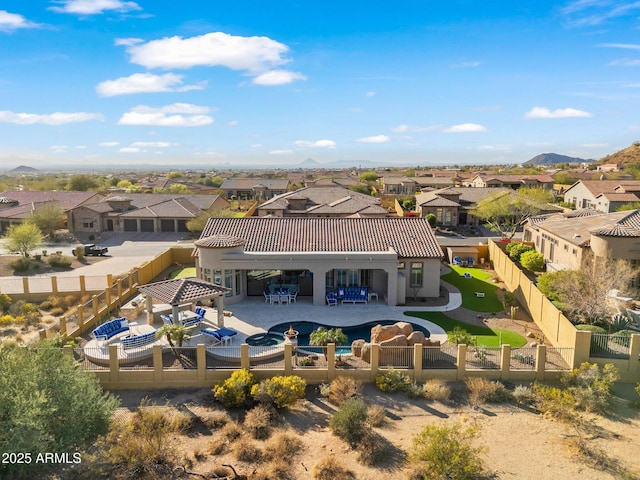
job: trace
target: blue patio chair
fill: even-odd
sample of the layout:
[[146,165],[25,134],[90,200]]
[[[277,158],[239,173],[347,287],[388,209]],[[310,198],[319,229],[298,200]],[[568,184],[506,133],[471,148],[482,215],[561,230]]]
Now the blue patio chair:
[[472,277],[472,276],[469,272],[465,272],[464,274],[464,278],[471,279]]
[[462,265],[462,262],[459,256],[454,256],[453,259],[453,264],[456,265]]
[[162,314],[161,316],[161,320],[162,318],[164,324],[169,325],[173,325],[173,321],[172,317],[168,315]]
[[468,261],[467,262],[468,266],[473,266],[474,264],[474,258],[472,257],[468,257]]

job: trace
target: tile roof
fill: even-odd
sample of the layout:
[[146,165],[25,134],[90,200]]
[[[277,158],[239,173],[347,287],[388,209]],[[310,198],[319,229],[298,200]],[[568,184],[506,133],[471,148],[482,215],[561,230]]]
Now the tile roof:
[[428,192],[424,193],[416,194],[416,204],[423,207],[458,207],[461,205],[457,202],[440,196],[435,192]]
[[225,190],[232,189],[250,190],[256,186],[262,186],[272,190],[286,190],[291,182],[287,179],[275,179],[253,178],[231,178],[224,181],[220,188]]
[[141,292],[161,301],[172,305],[194,301],[226,293],[230,291],[228,288],[216,285],[206,281],[193,278],[182,278],[157,282],[138,287]]
[[142,208],[122,213],[121,217],[150,218],[168,217],[175,218],[193,218],[199,214],[202,210],[185,198],[177,197],[179,198],[171,198],[152,205],[146,206]]
[[640,237],[640,230],[625,225],[619,224],[612,225],[590,230],[594,235],[602,236],[625,237]]
[[[387,210],[380,206],[380,202],[377,198],[340,187],[305,187],[298,190],[278,195],[260,205],[258,210],[283,210],[296,215],[309,214],[316,215],[320,214],[345,216],[357,213],[382,216],[387,214]],[[306,200],[304,209],[295,209],[290,207],[290,203],[293,199],[296,203]]]
[[245,240],[241,238],[233,236],[221,234],[203,238],[202,238],[194,242],[194,245],[198,247],[213,248],[228,248],[237,247],[246,244]]
[[400,257],[431,258],[442,258],[442,252],[430,226],[425,218],[387,218],[287,217],[281,218],[259,217],[249,218],[210,218],[201,235],[201,239],[222,234],[246,239],[245,252],[387,252],[392,248]]
[[581,183],[585,188],[595,196],[607,192],[615,192],[616,187],[628,185],[629,186],[636,186],[640,185],[640,180],[625,180],[618,179],[614,180],[581,180],[570,187],[567,191]]
[[70,210],[91,200],[101,199],[103,197],[95,192],[84,192],[52,191],[53,190],[43,191],[13,190],[8,190],[0,194],[2,196],[17,201],[21,204],[36,203],[42,203],[50,201],[57,201],[65,211]]
[[590,242],[591,234],[604,236],[627,237],[640,237],[640,211],[636,210],[608,213],[597,212],[592,210],[581,210],[562,214],[549,215],[544,221],[530,221],[531,226],[548,232],[574,244],[582,246]]

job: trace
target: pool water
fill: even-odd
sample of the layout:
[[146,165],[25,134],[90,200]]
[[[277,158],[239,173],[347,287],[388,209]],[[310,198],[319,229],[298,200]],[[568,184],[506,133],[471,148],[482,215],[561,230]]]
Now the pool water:
[[[335,328],[333,327],[313,322],[300,321],[280,324],[273,327],[266,333],[254,335],[247,338],[247,344],[255,346],[273,346],[284,342],[283,334],[291,327],[299,332],[298,341],[299,346],[308,346],[310,333],[323,326],[327,328]],[[379,320],[355,326],[341,327],[343,331],[347,336],[347,342],[346,346],[339,347],[335,350],[339,354],[350,353],[350,345],[354,340],[359,339],[370,340],[371,328],[377,325],[390,325],[396,323],[398,320]],[[427,339],[431,333],[422,326],[409,322],[415,331],[422,331]]]

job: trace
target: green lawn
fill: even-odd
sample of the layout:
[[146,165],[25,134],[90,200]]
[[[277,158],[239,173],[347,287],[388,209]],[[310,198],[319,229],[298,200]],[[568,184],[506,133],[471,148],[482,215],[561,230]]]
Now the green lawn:
[[195,267],[187,267],[182,269],[176,270],[174,271],[169,274],[169,279],[178,279],[182,278],[195,277],[196,275],[196,271]]
[[[498,298],[496,294],[498,287],[487,279],[492,275],[479,268],[470,268],[451,265],[452,272],[440,277],[446,282],[458,288],[462,295],[462,306],[470,310],[481,312],[499,312],[504,310],[504,306]],[[481,292],[486,295],[480,298],[475,295],[475,292]],[[464,278],[464,273],[469,273],[471,278]]]
[[455,320],[440,312],[405,312],[405,315],[422,319],[427,320],[441,327],[448,333],[452,331],[456,327],[460,327],[476,337],[478,346],[493,347],[498,347],[502,344],[508,344],[515,348],[524,346],[527,342],[526,338],[512,331],[503,329],[493,329],[469,324]]

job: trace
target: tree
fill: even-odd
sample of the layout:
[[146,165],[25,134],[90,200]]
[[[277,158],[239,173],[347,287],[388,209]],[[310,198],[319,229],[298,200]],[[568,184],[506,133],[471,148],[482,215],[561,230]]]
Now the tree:
[[170,347],[175,356],[179,356],[178,350],[175,348],[177,343],[178,349],[182,348],[184,341],[189,339],[190,335],[188,329],[179,324],[173,324],[171,325],[164,325],[155,332],[155,337],[158,338],[165,336]]
[[174,183],[176,184],[172,184],[169,188],[169,193],[174,194],[190,194],[191,192],[187,186],[183,184],[179,183]]
[[191,232],[197,233],[203,231],[210,217],[211,218],[232,218],[236,216],[236,213],[229,209],[212,208],[202,212],[195,217],[191,220],[189,220],[186,224],[187,229]]
[[640,202],[631,202],[622,205],[617,208],[616,211],[622,211],[635,210],[640,209]]
[[530,251],[523,252],[520,258],[520,263],[525,269],[536,272],[543,271],[545,264],[544,256],[540,253],[532,250],[528,250]]
[[32,251],[42,244],[43,236],[41,231],[35,224],[29,222],[17,225],[11,225],[8,229],[5,236],[5,248],[11,252],[18,252],[26,258],[29,254]]
[[571,185],[575,183],[577,181],[576,178],[572,177],[568,172],[560,171],[554,177],[554,183],[559,184],[567,185]]
[[29,221],[33,223],[41,230],[43,234],[51,238],[54,236],[56,230],[64,227],[67,218],[63,208],[58,202],[52,202],[47,202],[38,207],[33,213]]
[[0,347],[0,402],[2,413],[0,417],[0,449],[4,454],[31,452],[31,463],[0,463],[0,478],[44,478],[42,471],[52,465],[44,462],[36,462],[38,453],[53,452],[73,452],[93,442],[98,435],[106,432],[113,413],[119,402],[112,394],[103,392],[95,376],[77,367],[72,357],[66,355],[59,348],[52,348],[50,344],[44,343],[34,350],[7,344]]
[[361,183],[357,183],[352,185],[349,187],[349,190],[360,193],[368,195],[372,192],[370,192],[370,188],[367,184]]
[[[337,345],[341,345],[347,343],[348,338],[341,328],[335,328],[329,329],[325,327],[319,327],[319,328],[310,333],[309,345],[326,347],[329,343],[333,343]],[[325,358],[326,356],[326,349],[325,351]]]
[[370,172],[365,172],[360,175],[360,180],[364,182],[373,182],[377,181],[379,177],[377,173],[372,171],[368,171]]
[[502,192],[494,195],[480,202],[471,212],[477,217],[484,221],[491,230],[500,234],[502,238],[512,239],[518,228],[530,217],[538,214],[545,209],[553,199],[551,192],[546,189],[534,187],[522,187],[514,192]]
[[430,213],[425,216],[425,218],[431,227],[435,227],[437,222],[437,218],[436,217],[433,213]]
[[87,175],[81,174],[71,176],[68,180],[66,189],[73,191],[87,191],[95,189],[99,186],[98,185],[94,178]]

